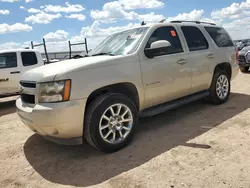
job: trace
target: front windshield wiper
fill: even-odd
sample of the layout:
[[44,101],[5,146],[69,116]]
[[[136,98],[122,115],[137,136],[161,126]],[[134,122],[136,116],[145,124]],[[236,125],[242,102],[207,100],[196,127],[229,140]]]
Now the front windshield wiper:
[[110,52],[102,52],[100,53],[99,53],[91,55],[91,56],[95,56],[104,55],[115,56],[115,54]]

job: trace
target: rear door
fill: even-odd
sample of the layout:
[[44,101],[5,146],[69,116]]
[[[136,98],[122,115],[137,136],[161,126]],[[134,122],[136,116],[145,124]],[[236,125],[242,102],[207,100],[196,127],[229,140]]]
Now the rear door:
[[200,27],[192,26],[181,26],[181,29],[185,39],[187,46],[188,50],[187,57],[192,74],[192,79],[191,94],[199,92],[207,89],[210,87],[212,75],[211,70],[210,70],[215,60],[214,61],[215,56],[214,47],[209,40],[208,41],[204,35],[205,31],[204,28]]
[[0,54],[0,94],[5,94],[14,93],[19,91],[19,83],[21,70],[20,66],[18,62],[18,57],[16,52],[11,52],[9,53],[4,53]]

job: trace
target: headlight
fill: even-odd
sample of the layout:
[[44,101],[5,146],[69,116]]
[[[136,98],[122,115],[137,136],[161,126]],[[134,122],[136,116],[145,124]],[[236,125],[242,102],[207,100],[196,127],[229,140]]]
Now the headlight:
[[53,82],[41,83],[39,89],[39,101],[40,103],[53,102],[59,102],[68,101],[70,96],[71,84],[71,80],[65,80],[63,81],[57,81]]

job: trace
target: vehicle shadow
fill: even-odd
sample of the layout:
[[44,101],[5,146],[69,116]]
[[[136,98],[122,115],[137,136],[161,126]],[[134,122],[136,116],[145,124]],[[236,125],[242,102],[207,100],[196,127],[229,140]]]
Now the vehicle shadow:
[[17,112],[16,111],[15,102],[15,100],[9,100],[11,101],[7,101],[1,102],[0,100],[0,117],[6,115],[13,113]]
[[179,108],[156,116],[142,119],[140,121],[135,139],[129,146],[118,152],[109,154],[100,153],[85,143],[83,146],[60,146],[45,140],[41,137],[37,135],[31,136],[26,142],[24,146],[24,152],[27,159],[33,168],[43,177],[47,180],[60,184],[78,186],[85,186],[96,185],[122,173],[128,171],[145,163],[163,153],[171,149],[180,145],[202,149],[210,149],[209,143],[190,143],[188,141],[208,131],[247,109],[250,107],[250,96],[248,95],[233,93],[227,103],[223,105],[217,106],[206,104],[200,101]]

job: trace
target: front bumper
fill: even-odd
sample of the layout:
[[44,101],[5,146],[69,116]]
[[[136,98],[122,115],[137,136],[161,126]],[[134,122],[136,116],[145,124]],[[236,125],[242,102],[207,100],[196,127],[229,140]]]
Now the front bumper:
[[82,141],[83,130],[84,114],[86,99],[57,103],[51,103],[37,104],[32,106],[23,102],[19,97],[16,102],[17,110],[19,116],[25,125],[26,125],[33,131],[43,136],[47,139],[55,142],[63,144],[67,144],[67,139],[70,144],[73,140],[77,144],[81,144],[79,139]]

